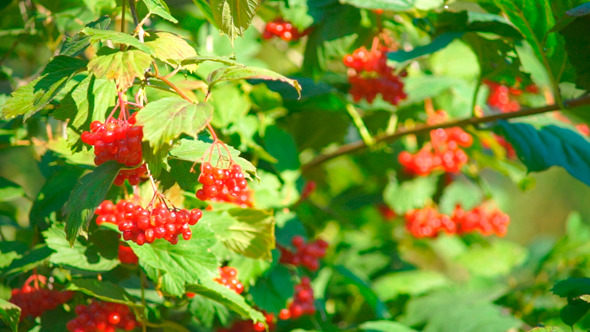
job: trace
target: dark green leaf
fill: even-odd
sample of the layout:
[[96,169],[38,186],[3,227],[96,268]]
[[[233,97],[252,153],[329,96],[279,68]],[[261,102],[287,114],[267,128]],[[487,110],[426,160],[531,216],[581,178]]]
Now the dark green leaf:
[[75,238],[74,241],[67,241],[63,224],[55,224],[43,233],[46,242],[49,248],[56,251],[50,256],[50,260],[53,264],[64,265],[88,271],[102,272],[111,270],[120,263],[118,259],[108,259],[100,255],[96,247],[93,245],[86,246]]
[[585,302],[577,301],[579,302],[575,302],[569,303],[560,311],[560,317],[565,324],[572,326],[577,322],[584,317],[590,308],[590,304]]
[[137,120],[138,124],[143,126],[144,140],[149,142],[154,151],[158,151],[165,144],[184,133],[194,137],[205,127],[212,117],[213,107],[209,104],[203,103],[195,104],[187,101],[179,97],[166,97],[153,102],[148,103],[137,116]]
[[77,236],[86,232],[89,222],[94,215],[94,211],[104,199],[110,187],[122,165],[114,161],[109,161],[97,167],[94,171],[83,176],[74,188],[71,193],[64,209],[66,216],[66,236],[71,245],[73,244]]
[[232,66],[218,69],[210,73],[207,79],[209,85],[209,89],[212,89],[215,84],[224,81],[228,81],[248,79],[278,80],[289,84],[295,88],[300,95],[301,88],[299,84],[296,80],[290,79],[282,75],[270,70],[261,68],[241,66]]
[[148,9],[148,10],[150,14],[154,14],[159,16],[174,23],[178,23],[178,21],[171,15],[168,7],[164,1],[160,0],[142,0]]
[[218,318],[221,326],[226,326],[230,317],[229,310],[223,305],[213,300],[204,297],[200,295],[196,295],[191,301],[189,308],[191,314],[203,324],[207,328],[212,330],[216,316]]
[[576,78],[575,83],[580,89],[590,90],[590,64],[587,60],[590,55],[590,47],[588,47],[590,41],[590,37],[587,32],[590,27],[590,15],[584,15],[586,16],[577,17],[559,32],[565,38],[565,49],[571,63],[575,69]]
[[578,297],[586,294],[590,294],[590,278],[569,278],[564,280],[557,282],[552,289],[553,293],[561,297],[565,297],[570,299]]
[[298,170],[300,167],[299,157],[294,139],[289,133],[276,126],[269,126],[266,130],[264,140],[265,138],[265,149],[278,161],[275,165],[276,169],[280,172],[288,170]]
[[243,297],[239,295],[234,291],[210,279],[202,279],[198,284],[194,284],[186,286],[186,291],[189,292],[195,293],[220,303],[226,306],[231,310],[237,313],[242,317],[253,320],[255,322],[265,322],[264,316],[258,311],[254,309],[246,303]]
[[212,14],[217,26],[223,33],[227,34],[233,44],[234,39],[243,35],[247,28],[249,27],[252,20],[260,3],[260,0],[210,0],[210,6]]
[[432,40],[432,42],[426,45],[416,47],[410,51],[404,51],[402,50],[388,53],[388,59],[399,62],[403,62],[407,61],[412,60],[421,56],[431,54],[444,48],[450,44],[454,40],[461,37],[463,34],[463,32],[447,32],[438,36]]
[[68,56],[60,55],[51,60],[42,73],[40,77],[19,88],[12,93],[10,98],[5,102],[0,111],[0,117],[5,119],[20,115],[24,115],[26,119],[43,108],[64,88],[66,84],[75,74],[86,66],[86,61]]
[[18,274],[30,271],[43,264],[47,258],[51,256],[54,251],[50,248],[44,244],[34,247],[32,250],[25,254],[20,258],[13,260],[11,264],[5,269],[4,274],[9,275]]
[[353,285],[357,287],[364,298],[367,302],[373,309],[376,315],[380,319],[385,319],[391,316],[385,305],[381,300],[378,295],[374,292],[368,284],[352,272],[343,266],[336,266],[335,271],[342,275],[348,283]]
[[5,300],[0,298],[0,317],[4,323],[8,325],[13,332],[18,331],[18,325],[21,313],[21,309],[17,306]]
[[[89,46],[90,42],[90,37],[81,33],[79,33],[71,37],[67,37],[61,49],[60,54],[62,55],[75,56],[82,52]],[[87,27],[105,30],[107,29],[111,21],[111,19],[107,16],[103,16],[97,20],[86,25]]]
[[541,171],[547,169],[552,166],[560,166],[564,168],[574,177],[590,186],[590,143],[584,138],[573,131],[552,125],[546,126],[538,130],[529,124],[521,123],[510,123],[503,121],[499,123],[499,125],[506,138],[514,147],[520,159],[527,167],[529,171]]
[[282,309],[287,307],[287,301],[294,295],[294,286],[289,269],[282,265],[278,265],[268,273],[264,278],[258,279],[255,285],[249,289],[249,293],[252,295],[254,303],[259,307],[268,312],[277,313]]
[[147,54],[138,50],[117,51],[109,48],[102,48],[97,52],[97,56],[92,59],[88,64],[88,70],[92,72],[98,78],[114,79],[119,90],[125,90],[131,86],[136,77],[143,78],[146,70],[151,66],[152,58]]
[[97,298],[103,301],[126,304],[126,305],[137,306],[136,301],[138,301],[129,294],[121,287],[108,281],[100,281],[96,279],[73,279],[68,286],[67,289],[73,291],[78,291],[95,298]]

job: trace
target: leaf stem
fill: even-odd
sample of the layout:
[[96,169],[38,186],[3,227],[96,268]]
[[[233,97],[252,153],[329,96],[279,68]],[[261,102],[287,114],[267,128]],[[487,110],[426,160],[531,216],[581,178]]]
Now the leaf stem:
[[375,144],[375,140],[370,134],[360,114],[356,108],[350,102],[346,106],[346,110],[351,117],[360,134],[363,141],[367,146],[371,146]]
[[[404,136],[409,135],[426,133],[439,128],[462,127],[501,120],[521,117],[545,113],[562,109],[562,106],[558,103],[535,108],[526,108],[516,112],[495,114],[481,117],[473,117],[445,122],[436,124],[427,124],[419,125],[410,129],[402,128],[390,134],[381,134],[374,137],[375,143],[386,142],[391,142]],[[327,161],[342,155],[361,150],[369,146],[362,140],[343,145],[334,151],[319,155],[308,163],[302,166],[303,173]],[[582,97],[563,102],[563,108],[570,109],[590,104],[590,94]]]

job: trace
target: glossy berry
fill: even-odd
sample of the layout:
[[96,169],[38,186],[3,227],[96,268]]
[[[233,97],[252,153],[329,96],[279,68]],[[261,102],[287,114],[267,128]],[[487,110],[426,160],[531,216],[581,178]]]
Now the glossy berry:
[[114,331],[118,329],[128,331],[132,331],[139,325],[132,311],[126,306],[122,304],[106,302],[96,301],[88,305],[78,305],[75,309],[77,317],[69,321],[66,326],[69,332],[77,332]]
[[510,222],[510,218],[508,215],[497,209],[489,211],[482,206],[476,207],[469,211],[463,210],[460,205],[457,205],[451,217],[456,224],[457,234],[462,234],[474,232],[479,232],[483,235],[486,236],[494,234],[498,236],[503,236],[507,233],[507,228]]
[[[69,291],[64,291],[52,290],[29,285],[30,281],[27,281],[23,287],[19,289],[12,289],[10,302],[21,308],[21,321],[27,317],[30,316],[34,318],[42,315],[46,311],[52,310],[56,308],[60,305],[69,301],[73,297],[73,292]],[[37,279],[40,280],[45,278],[41,276],[33,275],[29,280]]]
[[138,185],[141,181],[142,176],[147,175],[147,166],[145,163],[140,166],[136,168],[128,170],[120,170],[115,179],[114,184],[118,186],[122,186],[125,180],[129,180],[128,181],[130,185]]
[[275,36],[280,38],[286,41],[296,41],[298,40],[307,33],[307,31],[301,32],[295,27],[291,23],[279,18],[267,23],[265,27],[265,31],[263,33],[263,39],[270,39]]
[[99,165],[109,160],[115,160],[120,163],[130,167],[140,164],[142,160],[142,153],[141,142],[143,138],[142,126],[136,126],[131,123],[135,121],[110,118],[104,123],[97,121],[91,122],[91,131],[82,133],[81,138],[84,143],[94,146],[95,164]]
[[215,278],[214,280],[228,288],[234,290],[236,293],[240,294],[243,292],[244,288],[243,284],[238,280],[238,274],[236,269],[232,267],[227,266],[219,268],[220,276]]
[[398,105],[400,101],[408,97],[403,90],[404,85],[397,75],[393,73],[394,68],[387,66],[387,55],[388,49],[383,47],[368,50],[363,46],[343,58],[343,63],[349,68],[348,79],[351,86],[349,92],[352,96],[355,102],[365,99],[371,104],[379,93],[383,99],[393,105]]
[[445,232],[449,234],[452,234],[456,232],[456,226],[449,216],[441,214],[433,207],[424,207],[426,208],[411,210],[405,214],[406,224],[406,228],[415,238],[433,238],[438,236],[440,232]]
[[122,264],[138,265],[138,258],[137,256],[130,247],[124,244],[120,243],[118,249],[118,257]]
[[157,239],[164,239],[173,244],[178,243],[178,236],[182,235],[182,239],[189,240],[193,235],[188,225],[194,225],[199,221],[202,216],[202,211],[198,209],[194,209],[190,211],[183,209],[169,209],[162,204],[158,204],[154,209],[145,209],[140,206],[128,201],[122,200],[115,205],[110,201],[107,200],[100,204],[94,213],[98,215],[96,222],[99,225],[105,222],[116,224],[121,232],[125,241],[132,241],[140,245],[153,243]]
[[241,167],[237,164],[232,164],[229,168],[225,169],[213,167],[210,163],[206,162],[201,165],[201,173],[198,180],[204,186],[196,192],[196,197],[201,200],[209,200],[233,203],[243,207],[253,207],[252,192],[248,187],[248,183],[243,172]]
[[520,87],[521,80],[517,77],[515,85],[511,87],[500,83],[487,80],[484,80],[484,84],[488,86],[490,90],[487,100],[487,104],[493,109],[497,110],[503,113],[519,111],[521,106],[518,100],[519,95],[520,97],[525,92],[536,94],[538,91],[538,87],[533,84],[526,86],[523,91]]
[[279,247],[281,254],[280,263],[289,264],[297,266],[303,266],[312,271],[319,269],[319,260],[325,256],[328,243],[320,239],[306,244],[302,236],[294,236],[292,239],[292,244],[295,249],[295,253],[283,247]]
[[[313,290],[311,287],[310,279],[307,277],[302,277],[300,284],[295,286],[295,292],[294,296],[292,300],[288,306],[289,314],[290,319],[297,319],[304,315],[311,315],[315,314],[316,310],[314,302],[314,297]],[[287,314],[285,313],[282,315],[287,316]]]

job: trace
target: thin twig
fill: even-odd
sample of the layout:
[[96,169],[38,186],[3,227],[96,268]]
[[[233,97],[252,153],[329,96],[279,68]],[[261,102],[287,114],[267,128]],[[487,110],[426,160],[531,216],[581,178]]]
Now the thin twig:
[[[562,109],[558,104],[552,104],[541,107],[533,108],[527,108],[516,112],[495,114],[481,117],[474,117],[446,122],[444,123],[428,125],[419,125],[410,129],[402,128],[391,134],[383,134],[374,136],[375,143],[386,142],[390,142],[407,135],[426,133],[432,130],[440,128],[462,127],[484,123],[493,122],[499,120],[521,117],[554,111]],[[320,155],[315,158],[301,167],[304,172],[336,157],[361,150],[367,147],[366,143],[361,140],[343,145],[336,150],[332,152]],[[564,102],[565,109],[570,109],[590,104],[590,96],[585,96]]]

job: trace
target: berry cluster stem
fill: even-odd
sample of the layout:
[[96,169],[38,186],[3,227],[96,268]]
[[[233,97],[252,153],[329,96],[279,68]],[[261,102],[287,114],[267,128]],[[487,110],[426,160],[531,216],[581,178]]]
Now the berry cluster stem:
[[[473,125],[526,116],[545,113],[562,109],[558,104],[553,104],[540,107],[523,109],[515,112],[495,114],[481,117],[473,117],[445,122],[443,123],[419,125],[409,129],[405,128],[401,128],[390,134],[382,134],[374,137],[376,143],[387,142],[391,142],[402,137],[407,135],[427,133],[434,129],[456,127],[465,127],[469,125]],[[318,156],[302,166],[303,171],[306,172],[336,157],[358,151],[368,147],[364,141],[360,140],[343,145],[334,151],[324,154]],[[564,109],[571,109],[590,104],[590,95],[581,97],[564,102]]]

